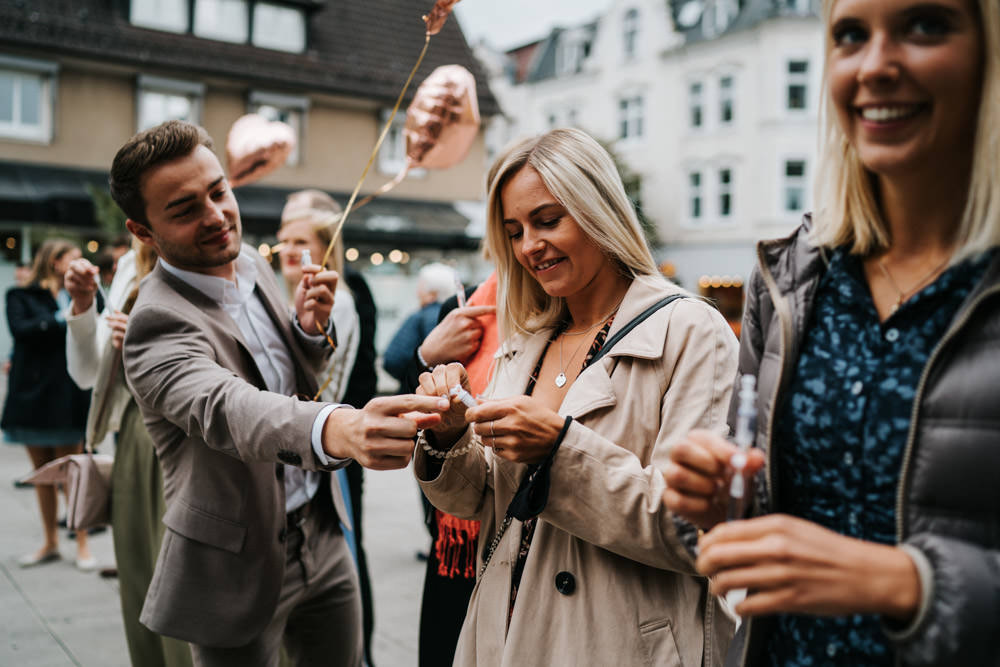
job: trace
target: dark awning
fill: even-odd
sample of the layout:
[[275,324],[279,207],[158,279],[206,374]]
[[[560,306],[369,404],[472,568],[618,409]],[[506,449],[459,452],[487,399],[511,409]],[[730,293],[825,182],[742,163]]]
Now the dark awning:
[[[33,223],[67,227],[97,228],[89,187],[107,191],[107,172],[54,166],[0,161],[0,223]],[[345,241],[350,244],[389,244],[412,248],[473,249],[478,247],[480,239],[466,234],[470,220],[447,201],[427,201],[387,198],[378,199],[351,214],[344,230]],[[246,186],[236,190],[245,232],[262,237],[274,236],[286,198],[294,189],[266,186]],[[349,193],[331,192],[332,196],[343,205],[349,199]]]

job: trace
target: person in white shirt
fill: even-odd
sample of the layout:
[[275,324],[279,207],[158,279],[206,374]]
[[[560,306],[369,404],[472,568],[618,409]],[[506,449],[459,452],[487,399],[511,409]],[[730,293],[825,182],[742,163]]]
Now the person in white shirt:
[[338,521],[348,521],[335,478],[325,474],[354,460],[378,469],[406,467],[413,452],[413,438],[422,423],[438,423],[446,399],[410,396],[374,399],[361,409],[296,399],[315,395],[315,375],[331,351],[327,341],[336,339],[330,324],[337,274],[308,265],[294,295],[295,313],[291,319],[271,269],[257,252],[242,243],[239,209],[205,131],[183,121],[170,121],[132,137],[119,151],[111,167],[111,194],[128,217],[127,227],[141,242],[156,249],[161,260],[143,282],[126,330],[123,353],[126,376],[154,442],[164,475],[166,533],[140,620],[153,631],[190,641],[196,665],[276,665],[282,643],[294,664],[360,665],[361,661],[360,609],[355,575]]

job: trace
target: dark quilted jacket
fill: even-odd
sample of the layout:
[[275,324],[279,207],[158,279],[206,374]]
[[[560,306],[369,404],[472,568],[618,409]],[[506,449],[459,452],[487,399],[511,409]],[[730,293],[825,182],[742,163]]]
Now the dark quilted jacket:
[[[964,302],[925,366],[917,391],[897,494],[897,540],[913,557],[921,576],[924,597],[916,619],[908,628],[885,627],[901,664],[910,667],[939,667],[1000,665],[1000,406],[1000,253],[996,253],[980,282]],[[773,421],[796,364],[818,285],[826,266],[824,253],[807,241],[809,218],[790,237],[758,244],[758,266],[748,283],[746,308],[743,322],[739,372],[757,374],[759,393],[756,444],[765,451],[771,471],[779,443],[772,443]],[[766,619],[749,622],[744,645],[728,664],[757,665],[765,662],[759,654],[767,632]],[[774,505],[776,480],[766,473],[758,489],[757,511],[782,511]],[[729,422],[735,424],[735,395]]]

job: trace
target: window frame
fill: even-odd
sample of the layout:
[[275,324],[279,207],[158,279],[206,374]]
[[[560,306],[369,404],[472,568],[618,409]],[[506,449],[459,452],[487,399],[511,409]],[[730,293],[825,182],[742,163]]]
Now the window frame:
[[138,132],[145,129],[142,122],[143,102],[143,92],[152,92],[186,97],[190,98],[193,118],[188,121],[200,126],[204,109],[205,83],[142,74],[137,77],[136,86],[135,111],[135,126]]
[[[278,0],[239,0],[246,4],[246,39],[239,41],[226,39],[218,36],[198,34],[195,30],[198,0],[186,0],[187,14],[185,28],[177,30],[168,27],[132,22],[132,5],[138,0],[128,0],[128,13],[127,19],[130,25],[145,29],[172,33],[189,35],[201,39],[231,44],[239,44],[267,50],[285,53],[306,53],[310,48],[308,26],[309,16],[305,8],[295,3]],[[269,5],[294,11],[301,15],[303,30],[302,49],[294,51],[256,42],[254,28],[257,5]]]
[[[703,80],[689,80],[687,88],[688,93],[687,116],[687,124],[689,131],[698,132],[704,131],[706,126],[705,120],[705,85]],[[695,123],[695,115],[697,112],[697,123]],[[697,86],[697,92],[694,90]]]
[[[376,169],[385,176],[395,176],[402,170],[406,163],[406,142],[405,131],[406,113],[397,113],[376,158]],[[378,122],[376,128],[376,136],[380,133],[392,112],[392,108],[381,108],[378,113]],[[408,173],[407,178],[426,178],[427,170],[422,168],[413,168]],[[399,154],[390,153],[386,148],[394,148]]]
[[[734,218],[735,203],[734,190],[735,177],[734,176],[735,169],[730,165],[721,165],[716,170],[717,177],[715,197],[716,203],[716,213],[720,222],[728,222]],[[728,174],[728,180],[723,180],[723,174]]]
[[48,145],[52,143],[54,137],[59,67],[58,63],[30,58],[0,55],[0,69],[9,72],[15,77],[37,77],[40,83],[39,100],[39,122],[37,126],[20,124],[15,122],[17,108],[15,104],[16,91],[12,98],[12,120],[10,124],[0,124],[0,140],[7,140]]
[[[802,155],[788,155],[780,157],[779,166],[779,180],[780,184],[779,195],[779,210],[781,216],[800,216],[808,210],[810,205],[809,196],[809,161],[807,157]],[[789,190],[794,187],[801,190],[801,208],[794,210],[787,207]],[[797,177],[789,176],[787,172],[790,163],[802,163],[802,175]]]
[[629,8],[624,12],[622,22],[623,56],[625,62],[631,62],[637,58],[639,49],[639,39],[641,22],[639,9],[633,6]]
[[305,143],[308,113],[310,106],[309,98],[302,96],[295,96],[258,90],[250,90],[247,101],[247,113],[258,113],[260,106],[269,106],[282,111],[293,111],[299,114],[299,120],[297,128],[294,124],[288,123],[296,133],[296,146],[286,162],[286,166],[298,166],[304,163],[305,150],[306,142]]
[[690,226],[703,226],[705,219],[705,185],[704,178],[705,168],[702,166],[690,167],[685,170],[686,175],[687,195],[686,220]]
[[618,130],[617,141],[622,142],[634,142],[642,139],[645,134],[645,96],[642,90],[634,90],[618,94],[618,116],[617,120]]
[[[784,67],[784,85],[782,89],[782,107],[787,114],[805,114],[810,112],[810,96],[812,69],[811,59],[807,56],[787,56],[783,59]],[[802,107],[791,106],[793,86],[802,88]],[[792,65],[804,62],[805,70],[801,72],[792,72]]]
[[[717,82],[718,93],[717,100],[718,122],[720,127],[730,127],[736,124],[736,106],[735,102],[736,78],[735,74],[731,73],[723,73],[718,77]],[[729,119],[724,118],[725,108],[728,103]],[[729,82],[728,88],[723,86],[724,80]]]

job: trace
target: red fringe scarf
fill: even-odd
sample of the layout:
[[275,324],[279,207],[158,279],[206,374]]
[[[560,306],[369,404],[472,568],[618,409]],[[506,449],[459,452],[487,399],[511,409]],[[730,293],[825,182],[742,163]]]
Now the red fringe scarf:
[[434,547],[438,563],[437,573],[440,577],[474,579],[476,574],[476,550],[481,524],[477,521],[460,519],[436,509],[434,515],[437,531],[437,537]]

